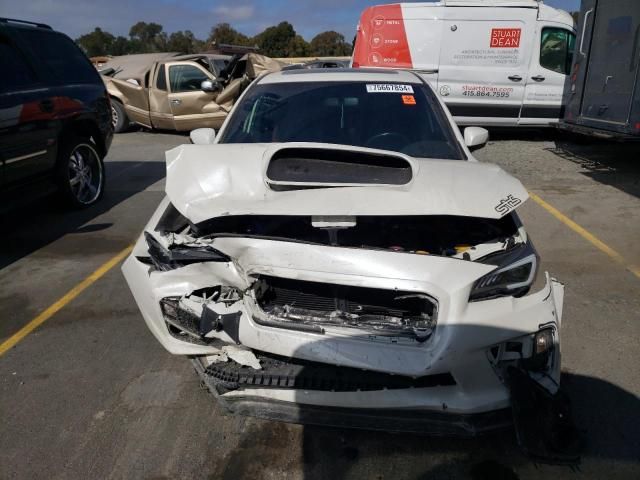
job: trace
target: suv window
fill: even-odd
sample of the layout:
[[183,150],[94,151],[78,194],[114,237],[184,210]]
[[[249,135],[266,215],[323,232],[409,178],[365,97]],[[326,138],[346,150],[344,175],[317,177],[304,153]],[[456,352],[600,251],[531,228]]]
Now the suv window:
[[156,80],[156,87],[157,89],[166,91],[167,89],[166,78],[166,74],[165,72],[166,68],[165,64],[162,64],[158,67],[159,69]]
[[74,42],[64,35],[57,32],[39,29],[19,28],[20,36],[37,57],[38,61],[46,67],[55,80],[65,84],[96,83],[100,81],[97,72],[86,56]]
[[0,74],[0,92],[9,92],[23,90],[32,86],[38,82],[32,69],[20,52],[5,38],[0,35],[0,65],[4,65]]
[[171,90],[174,93],[178,92],[197,91],[201,90],[201,82],[210,79],[203,71],[196,67],[191,65],[174,65],[169,67],[169,75]]
[[542,30],[540,50],[540,65],[544,68],[566,75],[570,72],[575,45],[575,35],[567,29],[547,27]]

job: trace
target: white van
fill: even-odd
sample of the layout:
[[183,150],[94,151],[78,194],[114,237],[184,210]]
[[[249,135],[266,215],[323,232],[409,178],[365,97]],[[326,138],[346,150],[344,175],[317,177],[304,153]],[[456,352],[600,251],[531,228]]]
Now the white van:
[[515,126],[520,125],[544,126],[557,122],[562,116],[562,99],[566,76],[570,70],[575,42],[574,20],[567,12],[555,9],[534,0],[442,0],[435,3],[405,3],[375,6],[365,9],[361,16],[352,62],[354,67],[381,67],[411,69],[421,74],[444,100],[459,125]]

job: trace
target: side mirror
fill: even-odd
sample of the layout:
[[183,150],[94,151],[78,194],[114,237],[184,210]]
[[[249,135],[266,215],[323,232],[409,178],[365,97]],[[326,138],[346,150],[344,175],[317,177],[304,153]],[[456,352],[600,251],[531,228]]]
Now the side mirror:
[[201,90],[205,92],[211,93],[217,91],[216,85],[215,85],[213,81],[209,80],[205,80],[201,82]]
[[192,143],[198,145],[208,145],[213,144],[215,140],[216,134],[215,130],[211,128],[201,128],[190,131],[190,138]]
[[464,131],[464,137],[465,145],[471,150],[475,150],[483,147],[488,141],[489,137],[489,133],[486,129],[478,127],[467,127]]

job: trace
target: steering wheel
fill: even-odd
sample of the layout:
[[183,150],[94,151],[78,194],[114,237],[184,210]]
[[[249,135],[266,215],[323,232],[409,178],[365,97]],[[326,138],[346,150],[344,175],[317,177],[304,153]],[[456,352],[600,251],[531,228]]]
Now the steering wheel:
[[[377,148],[385,148],[389,147],[389,143],[393,144],[394,140],[399,146],[403,146],[411,143],[408,138],[404,135],[396,132],[383,132],[375,135],[366,140],[365,145],[366,147]],[[380,145],[381,142],[384,145]]]

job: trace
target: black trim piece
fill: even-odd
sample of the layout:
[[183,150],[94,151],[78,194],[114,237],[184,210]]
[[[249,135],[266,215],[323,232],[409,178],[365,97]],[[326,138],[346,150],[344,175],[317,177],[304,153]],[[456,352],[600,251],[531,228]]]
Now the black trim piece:
[[559,129],[593,137],[606,139],[630,141],[640,141],[640,132],[632,132],[630,128],[626,126],[613,130],[614,129],[609,130],[603,125],[600,127],[580,124],[583,120],[580,118],[577,123],[566,121],[561,121],[558,125]]
[[425,388],[441,386],[455,386],[456,382],[450,373],[433,374],[417,378],[340,366],[281,356],[253,350],[256,357],[260,360],[261,370],[254,370],[233,362],[214,363],[205,368],[207,375],[225,383],[227,389],[235,389],[245,387],[276,388],[342,392],[369,391],[415,388]]
[[482,104],[466,105],[468,104],[451,104],[447,106],[453,116],[462,117],[487,117],[510,118],[561,118],[564,114],[564,106],[552,106],[544,105],[540,106],[534,105],[524,105],[523,107],[510,105]]
[[[240,311],[232,314],[221,315],[220,321],[222,329],[236,344],[240,344],[239,335],[239,327],[240,319],[242,315]],[[206,306],[205,309],[210,310]]]
[[548,106],[544,105],[540,106],[534,105],[524,105],[522,109],[521,118],[561,118],[564,116],[565,106]]
[[485,117],[518,118],[520,113],[520,106],[488,104],[477,104],[473,105],[465,104],[447,104],[448,108],[453,116],[464,117]]
[[186,228],[189,224],[188,220],[178,211],[172,203],[169,204],[159,220],[154,230],[157,232],[177,232]]
[[319,425],[346,428],[436,436],[464,437],[468,438],[511,427],[513,423],[510,408],[472,414],[459,414],[449,413],[445,410],[439,411],[424,409],[377,409],[332,407],[280,401],[255,396],[231,397],[225,396],[226,390],[216,379],[207,374],[199,358],[193,358],[192,363],[197,373],[212,395],[214,395],[223,407],[235,414],[250,416],[276,421],[308,425]]

